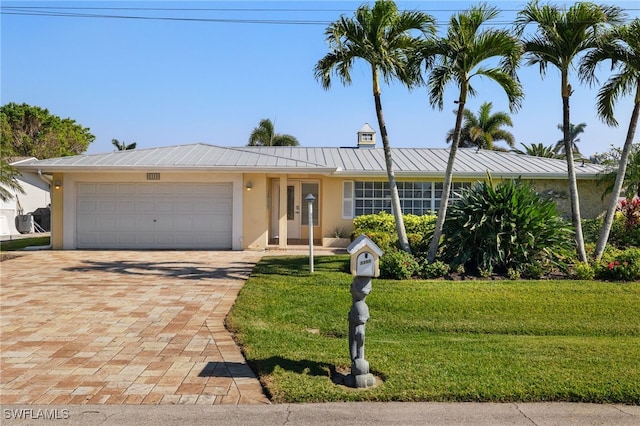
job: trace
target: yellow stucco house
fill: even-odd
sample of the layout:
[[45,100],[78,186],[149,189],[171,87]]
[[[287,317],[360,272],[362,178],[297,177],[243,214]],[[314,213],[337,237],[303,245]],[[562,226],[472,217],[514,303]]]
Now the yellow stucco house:
[[[366,125],[358,132],[358,142],[350,147],[226,147],[196,144],[29,161],[19,165],[20,172],[46,175],[52,182],[51,194],[52,214],[52,249],[208,249],[259,250],[308,242],[309,226],[313,227],[314,240],[321,245],[324,238],[333,237],[339,231],[350,233],[354,216],[391,210],[383,149],[375,147],[376,134],[370,126]],[[485,178],[489,171],[495,180],[520,177],[532,181],[541,193],[555,198],[561,210],[568,211],[569,205],[565,161],[504,152],[470,149],[459,149],[454,172],[454,190]],[[438,210],[449,149],[443,148],[394,148],[392,152],[399,192],[404,213],[423,214]],[[594,217],[606,209],[595,182],[601,166],[578,163],[576,168],[583,217]],[[314,196],[312,223],[309,223],[308,204],[305,200],[309,193]]]

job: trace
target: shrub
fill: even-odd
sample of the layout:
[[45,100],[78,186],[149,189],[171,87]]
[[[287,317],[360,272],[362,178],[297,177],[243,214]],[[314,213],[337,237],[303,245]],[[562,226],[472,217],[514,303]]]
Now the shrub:
[[420,267],[418,263],[412,255],[406,252],[399,250],[391,250],[384,253],[380,259],[380,269],[382,278],[401,279],[407,279],[417,275],[420,271]]
[[354,231],[351,236],[352,241],[360,235],[364,234],[382,250],[385,252],[393,250],[396,244],[397,240],[397,235],[394,239],[395,234],[393,234],[386,232],[358,232],[360,233]]
[[420,277],[427,279],[440,278],[444,276],[449,273],[450,269],[449,265],[441,261],[435,261],[431,263],[427,263],[426,258],[419,261],[421,266]]
[[573,275],[576,279],[581,280],[593,280],[595,276],[595,272],[593,267],[589,264],[584,262],[579,262],[573,265]]
[[354,219],[354,229],[357,234],[372,232],[379,232],[396,233],[395,222],[394,216],[391,214],[383,211],[376,214],[364,215],[359,216]]
[[537,262],[532,262],[534,263],[529,263],[524,265],[523,270],[523,274],[526,278],[535,279],[540,279],[544,275],[545,269],[541,263]]
[[490,174],[486,182],[477,184],[473,187],[462,191],[461,197],[450,205],[443,229],[443,257],[452,264],[465,264],[466,270],[504,273],[511,269],[521,271],[526,264],[539,263],[559,265],[562,254],[570,252],[573,247],[571,226],[558,215],[554,202],[540,197],[529,184],[516,180],[504,180],[494,187]]
[[[354,230],[351,236],[352,240],[361,234],[367,235],[382,249],[386,251],[391,247],[398,247],[398,239],[394,216],[383,211],[376,214],[365,215],[359,216],[354,219]],[[420,216],[411,214],[403,215],[407,237],[413,253],[422,253],[426,251],[435,227],[436,215],[426,215]],[[386,233],[386,238],[381,235]],[[375,237],[378,241],[374,240]]]
[[597,278],[602,279],[620,281],[631,281],[640,280],[640,248],[631,248],[625,250],[611,249],[607,250],[603,255],[601,262],[597,265],[596,274]]

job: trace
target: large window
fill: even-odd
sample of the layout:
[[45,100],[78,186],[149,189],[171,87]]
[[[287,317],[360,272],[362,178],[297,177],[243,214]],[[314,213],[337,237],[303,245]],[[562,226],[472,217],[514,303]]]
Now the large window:
[[[351,211],[351,217],[369,214],[373,214],[384,211],[392,214],[391,197],[388,182],[376,181],[344,181],[343,186],[343,217],[348,218]],[[398,193],[403,213],[408,214],[422,215],[435,212],[439,209],[443,188],[443,182],[431,182],[421,181],[419,182],[397,182]],[[457,199],[460,188],[470,187],[471,182],[454,182],[452,186],[450,201]]]

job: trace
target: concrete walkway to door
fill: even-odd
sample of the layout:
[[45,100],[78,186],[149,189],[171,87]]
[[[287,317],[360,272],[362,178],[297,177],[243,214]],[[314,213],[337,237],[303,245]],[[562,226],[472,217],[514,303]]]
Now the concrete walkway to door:
[[254,265],[264,253],[245,252],[185,251],[41,251],[16,253],[18,257],[1,262],[1,292],[0,404],[268,404],[260,385],[224,325],[224,320]]

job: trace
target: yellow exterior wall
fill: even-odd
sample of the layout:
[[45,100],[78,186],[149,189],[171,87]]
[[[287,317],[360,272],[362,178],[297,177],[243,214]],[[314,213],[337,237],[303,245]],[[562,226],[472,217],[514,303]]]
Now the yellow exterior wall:
[[[271,187],[273,179],[278,179],[283,175],[260,173],[242,174],[242,223],[241,248],[251,250],[263,250],[268,246],[271,223]],[[319,181],[319,200],[313,205],[319,212],[319,226],[314,229],[314,239],[332,238],[339,234],[348,237],[353,229],[353,219],[342,219],[343,181],[365,180],[370,181],[386,181],[386,179],[347,178],[306,174],[286,175],[288,180]],[[62,185],[59,190],[52,187],[51,197],[52,209],[52,231],[51,240],[53,249],[64,249],[64,201],[75,197],[75,182],[146,182],[146,172],[134,173],[77,173],[69,174],[55,173],[52,177],[53,182],[60,181]],[[607,199],[601,200],[602,188],[597,186],[594,180],[579,180],[578,185],[581,202],[581,214],[583,218],[593,218],[603,213],[606,209]],[[535,180],[532,185],[542,194],[550,194],[556,202],[560,211],[567,215],[571,214],[567,181],[560,180]],[[160,171],[162,177],[161,181],[170,182],[209,182],[224,179],[225,174],[206,173],[170,172]],[[308,236],[308,227],[304,226],[301,229],[301,239],[306,240]],[[434,181],[434,179],[405,178],[398,181]],[[472,178],[458,179],[453,181],[475,182],[481,180]],[[246,189],[251,182],[251,191]]]
[[[243,249],[256,250],[263,250],[267,247],[270,212],[268,204],[268,193],[269,189],[266,174],[245,174],[243,177],[244,186],[243,203]],[[246,188],[250,182],[252,187],[249,192]]]
[[[51,196],[51,241],[52,249],[59,250],[63,249],[63,220],[64,212],[63,197],[65,188],[63,175],[59,173],[54,173],[52,177]],[[59,181],[61,185],[59,189],[55,189],[55,183]]]
[[[591,180],[578,180],[578,190],[580,201],[580,212],[582,219],[586,219],[598,217],[606,212],[609,196],[601,199],[604,187],[597,185],[597,181]],[[568,181],[564,180],[537,180],[532,183],[534,187],[540,193],[551,197],[556,202],[559,211],[568,216],[571,214],[571,206]]]

